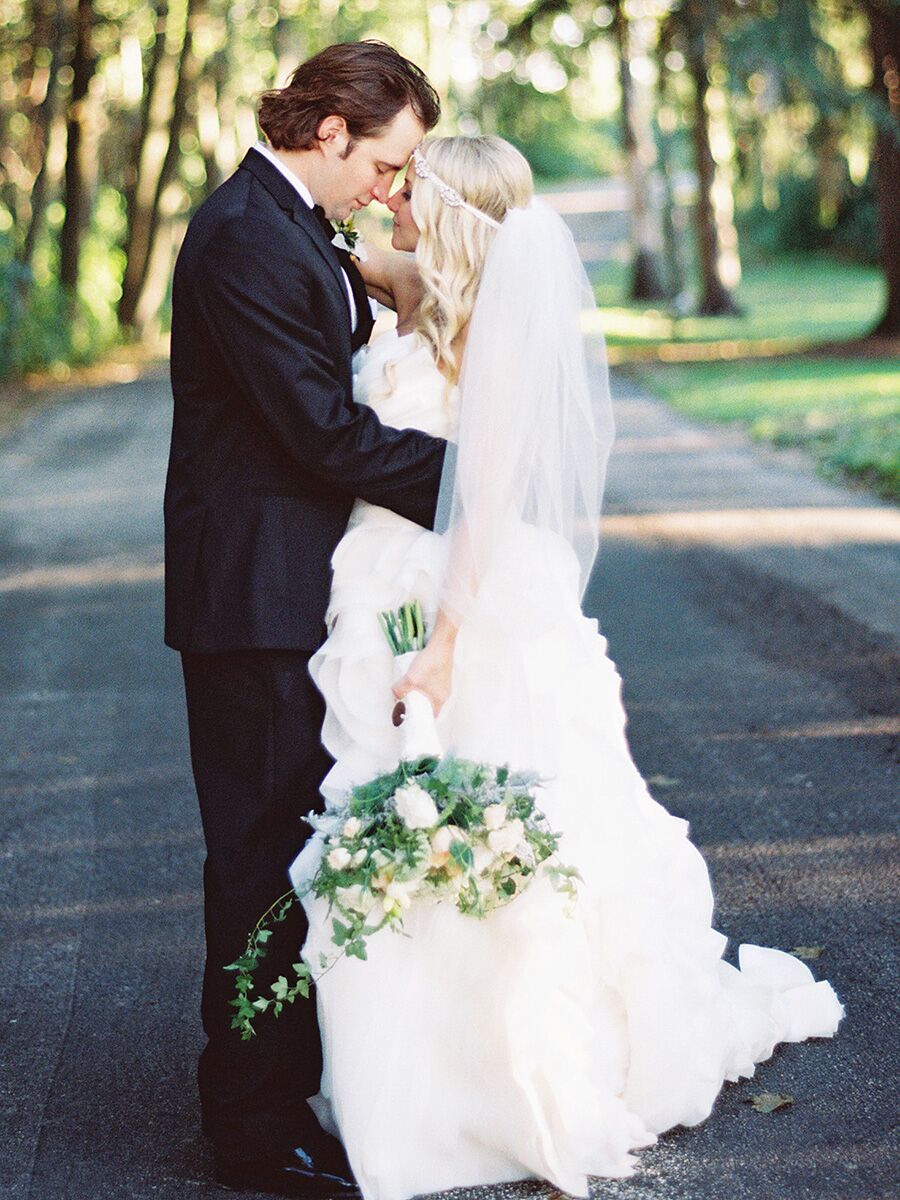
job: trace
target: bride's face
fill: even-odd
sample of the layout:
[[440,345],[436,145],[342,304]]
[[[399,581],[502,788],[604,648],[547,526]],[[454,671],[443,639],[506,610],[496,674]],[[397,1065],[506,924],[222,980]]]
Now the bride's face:
[[412,217],[411,202],[414,181],[412,168],[408,167],[406,177],[402,185],[387,201],[387,206],[393,214],[393,226],[391,242],[394,249],[411,252],[415,250],[419,236],[419,230]]

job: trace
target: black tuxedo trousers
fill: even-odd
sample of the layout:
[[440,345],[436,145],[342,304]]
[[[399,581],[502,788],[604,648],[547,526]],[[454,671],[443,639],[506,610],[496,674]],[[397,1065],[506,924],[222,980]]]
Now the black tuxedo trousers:
[[[357,298],[360,321],[369,320],[360,280],[350,260],[338,257],[323,223],[268,158],[251,150],[239,170],[207,199],[192,219],[176,263],[172,299],[173,430],[165,499],[166,643],[182,653],[192,760],[207,848],[204,878],[207,955],[201,1011],[208,1042],[198,1069],[204,1122],[221,1156],[261,1157],[309,1137],[313,1121],[305,1099],[318,1090],[321,1058],[314,1000],[298,1001],[279,1016],[260,1015],[258,1036],[246,1043],[230,1028],[233,975],[223,969],[240,954],[257,918],[289,887],[287,868],[311,832],[301,817],[321,804],[318,786],[331,763],[320,742],[324,705],[307,672],[308,658],[323,639],[334,549],[343,534],[355,497],[387,507],[427,528],[433,524],[447,444],[418,431],[386,428],[370,407],[353,402],[351,364],[354,339],[342,264]],[[296,905],[288,922],[278,926],[258,985],[262,989],[297,960],[306,933],[302,913]]]
[[[311,831],[300,818],[302,812],[318,806],[318,785],[332,763],[319,738],[324,704],[308,673],[309,650],[250,650],[230,653],[182,653],[193,767],[207,848],[204,872],[205,927],[207,954],[201,1011],[207,1042],[198,1066],[204,1128],[227,1153],[261,1158],[304,1140],[304,1129],[312,1123],[305,1099],[318,1090],[322,1062],[314,994],[287,1007],[276,1020],[270,1012],[257,1018],[258,1037],[244,1043],[229,1027],[235,975],[221,969],[242,954],[248,934],[261,914],[288,888],[287,870]],[[269,984],[282,974],[293,980],[292,965],[307,934],[302,906],[296,904],[269,943],[267,956],[258,970],[257,995],[270,995]]]

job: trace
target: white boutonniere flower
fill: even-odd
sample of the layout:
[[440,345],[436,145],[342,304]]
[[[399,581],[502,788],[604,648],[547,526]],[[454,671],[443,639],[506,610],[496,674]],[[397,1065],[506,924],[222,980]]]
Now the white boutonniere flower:
[[367,254],[358,230],[354,229],[352,216],[346,220],[333,222],[336,232],[331,242],[337,248],[348,252],[361,262],[366,262]]

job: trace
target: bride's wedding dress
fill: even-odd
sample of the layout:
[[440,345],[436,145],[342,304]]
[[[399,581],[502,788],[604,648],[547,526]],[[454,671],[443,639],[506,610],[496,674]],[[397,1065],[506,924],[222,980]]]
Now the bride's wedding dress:
[[[546,881],[539,880],[516,901],[480,922],[446,904],[412,907],[405,920],[409,938],[382,931],[369,940],[369,960],[341,959],[317,985],[325,1066],[315,1108],[323,1124],[341,1137],[365,1200],[400,1200],[453,1187],[539,1177],[576,1196],[587,1196],[587,1176],[627,1177],[637,1164],[633,1152],[676,1124],[694,1125],[708,1116],[723,1081],[750,1075],[778,1042],[833,1035],[843,1010],[828,982],[816,982],[805,964],[779,950],[743,945],[738,969],[721,960],[727,939],[712,927],[713,900],[706,864],[688,838],[688,825],[653,801],[629,754],[618,676],[596,622],[583,616],[570,588],[548,608],[556,617],[535,627],[515,612],[461,628],[455,653],[453,694],[437,721],[443,747],[464,757],[536,770],[548,780],[540,804],[562,838],[560,856],[584,877],[573,915]],[[359,501],[335,555],[328,638],[311,661],[311,672],[328,705],[322,739],[336,761],[323,787],[327,800],[397,764],[401,733],[391,725],[393,662],[376,614],[417,598],[433,619],[445,563],[446,539],[385,510]],[[373,345],[358,378],[357,400],[371,404],[385,423],[453,437],[455,399],[418,336],[386,333]],[[525,539],[503,568],[520,579],[521,596],[553,579],[552,548]],[[305,899],[311,927],[304,954],[314,969],[332,944],[324,902]],[[292,877],[299,884],[316,872],[323,838],[316,833],[294,865]]]

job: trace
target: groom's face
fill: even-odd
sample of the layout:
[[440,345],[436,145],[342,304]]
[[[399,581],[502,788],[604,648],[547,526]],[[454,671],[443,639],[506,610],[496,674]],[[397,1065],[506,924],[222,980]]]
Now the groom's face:
[[385,131],[380,136],[351,140],[342,117],[327,117],[319,127],[319,148],[323,158],[319,175],[316,199],[329,218],[343,220],[375,199],[386,204],[394,178],[410,158],[412,151],[425,134],[424,127],[409,106],[397,114]]

